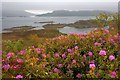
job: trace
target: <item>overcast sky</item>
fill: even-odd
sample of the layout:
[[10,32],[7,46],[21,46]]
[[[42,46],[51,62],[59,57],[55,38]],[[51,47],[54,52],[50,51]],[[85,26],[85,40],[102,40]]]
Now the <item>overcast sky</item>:
[[2,5],[2,9],[5,10],[64,10],[62,9],[69,10],[103,10],[114,11],[118,11],[118,3],[116,2],[3,2]]
[[120,1],[120,0],[0,0],[3,2],[116,2]]

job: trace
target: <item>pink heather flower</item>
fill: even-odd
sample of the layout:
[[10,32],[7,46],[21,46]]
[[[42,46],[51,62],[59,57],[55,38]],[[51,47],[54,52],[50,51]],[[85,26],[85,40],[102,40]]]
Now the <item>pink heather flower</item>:
[[37,53],[40,54],[41,52],[42,51],[38,50]]
[[11,52],[7,54],[7,58],[9,59],[10,57],[14,56],[14,53]]
[[80,63],[84,66],[85,65],[84,62],[82,62]]
[[100,38],[98,39],[102,41],[102,38]]
[[69,54],[70,53],[73,51],[70,49],[67,50]]
[[72,64],[75,64],[76,62],[76,60],[72,60]]
[[16,78],[17,79],[23,78],[23,76],[21,75],[17,75]]
[[72,74],[72,70],[69,70],[68,73]]
[[18,67],[15,66],[12,68],[16,69]]
[[50,57],[50,54],[45,55],[49,57]]
[[104,41],[106,40],[102,40],[102,43],[106,42]]
[[86,37],[87,38],[89,38],[88,34]]
[[18,66],[19,65],[16,65],[12,68],[16,69]]
[[83,75],[79,73],[75,76],[78,78],[81,78],[82,76]]
[[7,71],[10,67],[10,65],[8,63],[7,65],[3,65],[2,67],[3,69],[7,69]]
[[17,54],[21,54],[19,51]]
[[104,28],[100,28],[103,30],[104,30]]
[[109,32],[108,28],[106,31],[105,29],[106,33],[110,33]]
[[88,33],[84,33],[84,36],[88,36]]
[[109,33],[109,30],[106,30],[107,33]]
[[80,37],[80,38],[84,38],[81,34]]
[[93,38],[94,38],[94,35],[90,36]]
[[97,46],[101,46],[101,44],[97,42],[95,42],[94,45]]
[[62,64],[58,64],[59,67],[62,67]]
[[54,68],[54,72],[59,73],[60,73],[60,70],[56,68]]
[[78,49],[78,46],[75,46],[75,49]]
[[91,64],[90,63],[89,68],[96,68],[95,64]]
[[46,65],[42,64],[42,68],[45,68],[45,66]]
[[109,60],[114,60],[116,58],[112,55],[110,55],[109,58]]
[[114,35],[114,38],[118,38],[118,35]]
[[86,55],[83,55],[84,59],[86,59]]
[[57,53],[56,52],[55,57],[59,57],[59,54]]
[[26,50],[20,50],[22,51],[18,52],[18,54],[23,55],[24,55],[25,51]]
[[110,34],[110,37],[112,37],[112,34]]
[[6,57],[9,59],[12,57],[10,56]]
[[41,52],[40,48],[36,48],[37,53],[40,54]]
[[111,77],[114,78],[116,77],[116,72],[114,70],[111,74]]
[[23,63],[23,60],[21,59],[17,59],[18,64],[19,63]]
[[80,53],[76,54],[79,56],[80,56]]
[[2,51],[0,51],[0,55],[2,55]]
[[98,78],[100,75],[100,73],[98,72],[96,74]]
[[42,57],[46,57],[46,54],[42,54]]
[[58,41],[59,40],[62,38],[58,37]]
[[80,31],[77,35],[81,36],[82,34]]
[[71,35],[74,35],[76,33],[74,32],[70,32]]
[[52,38],[52,40],[56,40],[56,38]]
[[114,30],[114,27],[110,28],[113,30]]
[[112,44],[117,45],[115,42]]
[[50,74],[52,74],[52,72],[47,72]]
[[93,55],[92,52],[89,52],[88,55],[91,56]]
[[105,47],[104,50],[107,50]]
[[37,61],[41,59],[37,58],[36,58]]
[[45,49],[41,48],[41,52],[42,51]]
[[102,50],[99,52],[99,55],[104,56],[106,55],[106,51]]
[[36,48],[35,47],[36,51],[40,50],[40,48]]
[[66,58],[66,54],[65,53],[61,55],[63,56],[61,57]]
[[109,39],[112,41],[110,42],[115,42],[114,39]]
[[67,68],[70,68],[70,64],[68,64]]
[[98,45],[98,42],[95,42],[94,44],[95,46]]
[[3,62],[6,60],[2,59],[2,63]]
[[33,45],[32,48],[35,48]]
[[25,50],[22,50],[21,53],[22,56],[25,52]]
[[118,37],[118,41],[120,41],[120,34]]
[[89,60],[89,65],[90,63],[94,64],[94,60]]

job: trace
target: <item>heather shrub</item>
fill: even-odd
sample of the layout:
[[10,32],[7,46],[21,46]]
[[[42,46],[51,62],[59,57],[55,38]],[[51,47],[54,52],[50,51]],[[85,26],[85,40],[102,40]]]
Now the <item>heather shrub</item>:
[[114,28],[106,29],[102,28],[100,29],[96,29],[91,32],[87,34],[78,34],[71,32],[70,35],[62,35],[58,37],[50,38],[46,38],[43,43],[37,43],[37,46],[31,46],[25,49],[12,51],[9,49],[5,51],[2,52],[2,65],[3,75],[2,73],[3,78],[71,78],[75,79],[80,78],[118,78],[119,63],[118,56],[120,52],[118,49],[119,49],[119,36],[117,32],[116,32]]

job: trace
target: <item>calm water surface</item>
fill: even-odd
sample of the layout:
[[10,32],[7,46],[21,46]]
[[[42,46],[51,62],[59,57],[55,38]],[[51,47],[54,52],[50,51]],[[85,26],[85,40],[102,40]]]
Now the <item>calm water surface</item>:
[[[73,23],[79,20],[86,20],[96,18],[93,16],[81,16],[77,17],[6,17],[2,18],[2,30],[7,29],[5,28],[9,28],[21,26],[32,26],[37,27],[34,29],[38,30],[36,29],[43,29],[45,28],[41,27],[47,23],[34,23],[37,22],[54,21],[52,22],[56,23],[67,23],[65,24],[69,23]],[[72,31],[73,32],[78,32],[81,31],[79,32],[84,31],[83,32],[86,32],[86,30],[88,30],[87,31],[91,29],[87,29],[87,28],[83,30],[82,28],[82,30],[77,29],[68,27],[66,27],[62,29],[59,29],[59,31],[65,33],[66,32],[67,33]]]
[[67,27],[57,29],[61,32],[69,35],[70,32],[74,32],[78,34],[80,33],[85,34],[90,32],[91,31],[95,29],[96,28],[84,28],[80,29],[72,27],[66,26]]

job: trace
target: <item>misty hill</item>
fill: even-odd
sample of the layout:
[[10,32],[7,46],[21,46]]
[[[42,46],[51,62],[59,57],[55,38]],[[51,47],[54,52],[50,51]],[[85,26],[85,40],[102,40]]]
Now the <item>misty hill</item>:
[[112,13],[111,12],[105,11],[96,10],[90,11],[89,10],[83,11],[85,10],[81,11],[76,11],[62,10],[56,10],[51,13],[48,13],[40,15],[36,15],[39,16],[95,16],[99,14],[100,13],[104,12],[108,14]]
[[2,10],[2,16],[5,17],[15,17],[22,16],[20,17],[24,16],[22,17],[27,16],[32,16],[33,14],[28,13],[23,10]]

